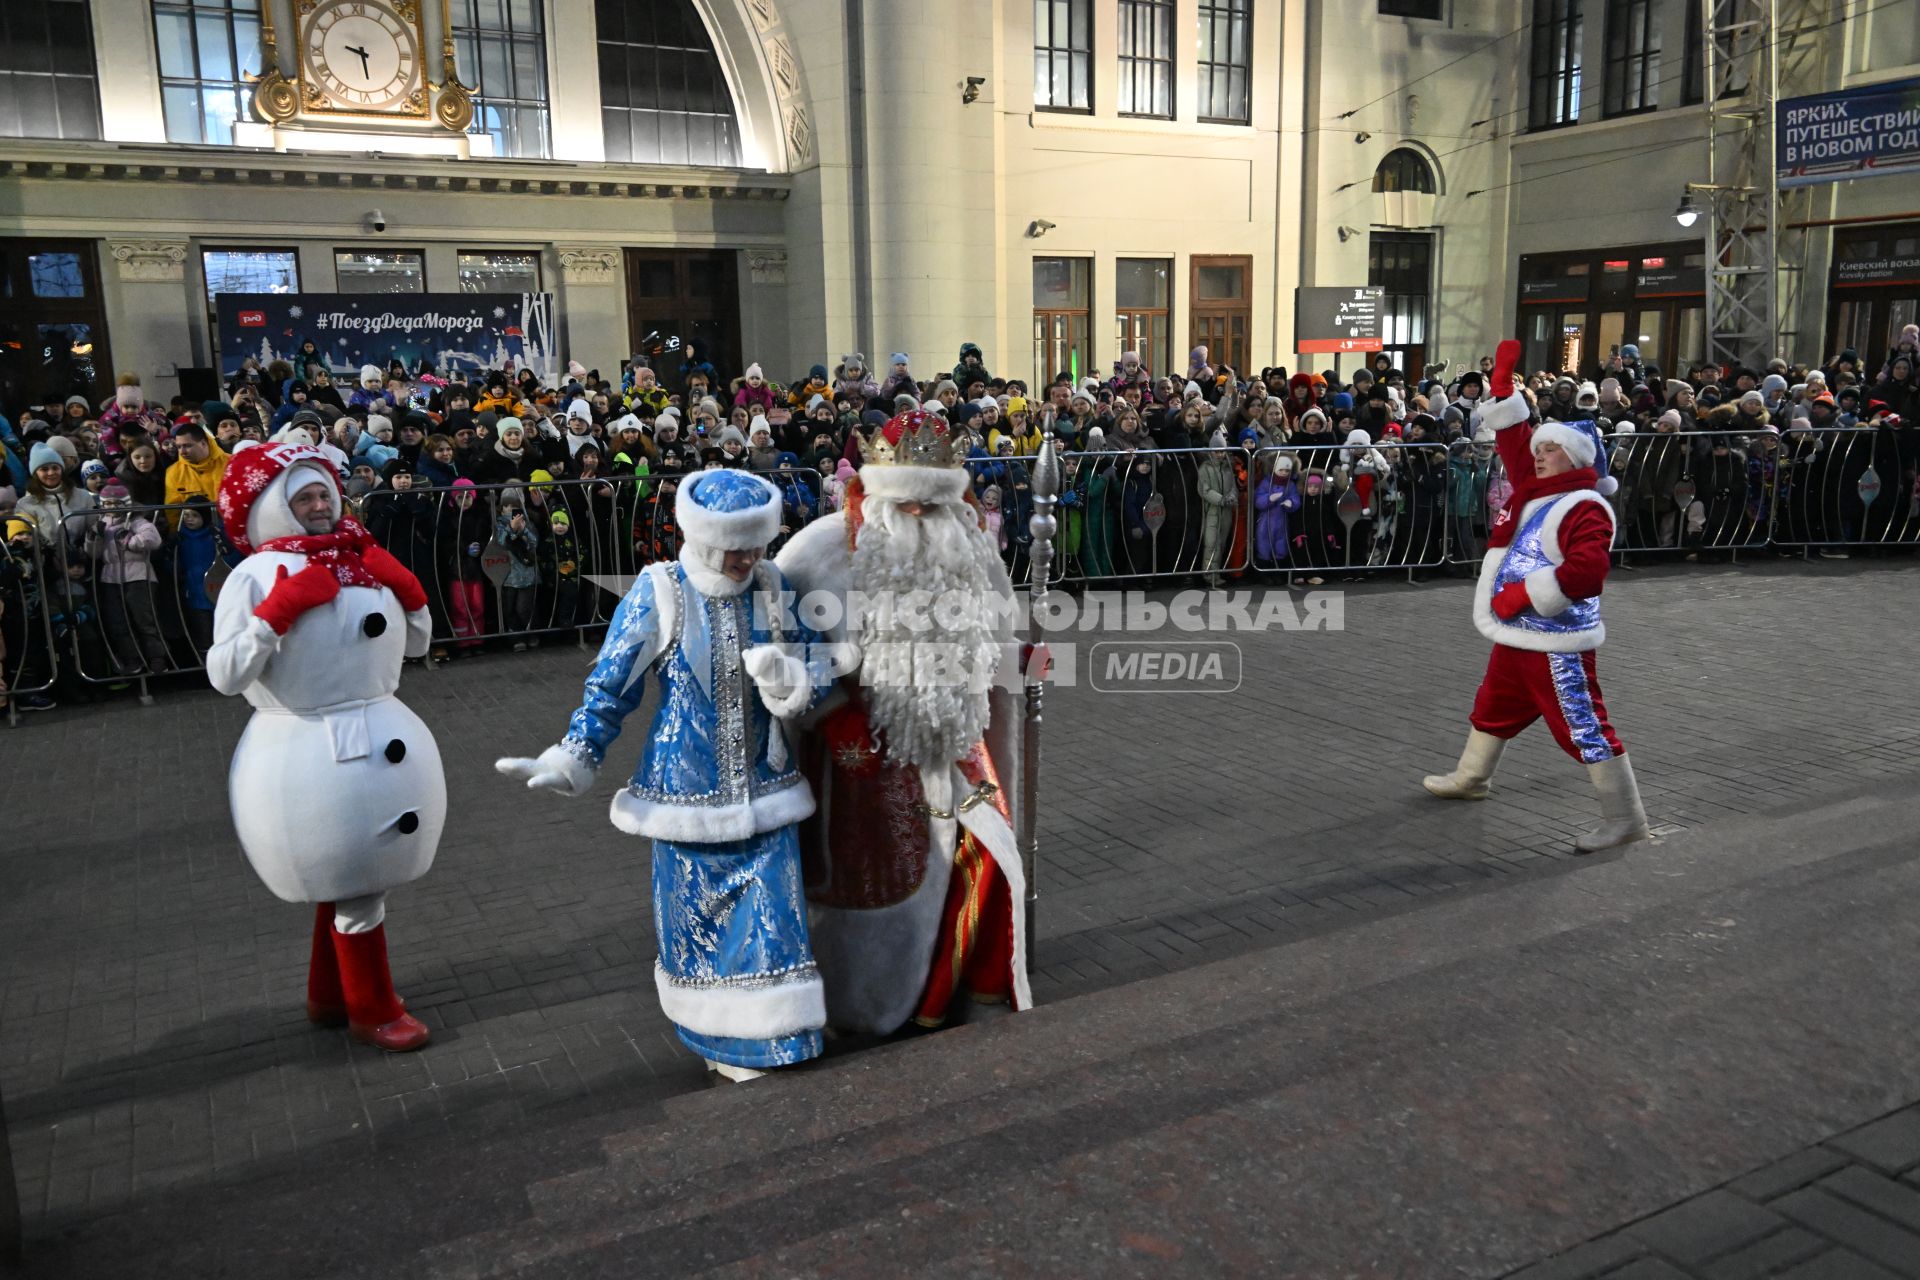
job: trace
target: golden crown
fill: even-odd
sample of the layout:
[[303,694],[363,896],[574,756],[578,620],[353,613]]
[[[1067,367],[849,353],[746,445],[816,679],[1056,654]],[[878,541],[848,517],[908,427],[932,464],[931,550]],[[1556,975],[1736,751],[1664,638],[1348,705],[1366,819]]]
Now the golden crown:
[[870,437],[862,437],[860,446],[864,466],[960,467],[964,460],[954,452],[947,422],[942,416],[915,409],[898,414]]

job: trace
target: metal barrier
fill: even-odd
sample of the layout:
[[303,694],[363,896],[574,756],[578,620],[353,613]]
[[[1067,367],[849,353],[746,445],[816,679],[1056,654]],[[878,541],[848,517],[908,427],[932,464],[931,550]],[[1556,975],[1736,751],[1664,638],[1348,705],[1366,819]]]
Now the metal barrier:
[[48,549],[40,547],[30,530],[19,546],[0,539],[0,676],[4,677],[9,720],[18,719],[17,697],[43,695],[53,688],[60,671],[48,610],[43,605],[42,580],[49,562]]
[[1776,487],[1769,538],[1777,546],[1800,549],[1809,555],[1822,549],[1920,544],[1920,428],[1853,427],[1791,429],[1781,438],[1775,465]]
[[132,506],[65,514],[58,549],[67,607],[56,615],[55,633],[71,676],[81,682],[118,688],[137,683],[142,701],[150,701],[148,677],[202,670],[212,639],[212,602],[205,589],[205,574],[216,559],[237,560],[218,530],[216,511],[209,503],[171,506]]
[[1692,431],[1621,433],[1610,438],[1611,473],[1620,486],[1610,500],[1616,515],[1615,551],[1625,554],[1673,552],[1693,556],[1758,550],[1767,544],[1779,478],[1773,460],[1760,456],[1765,447],[1722,432]]
[[[1255,566],[1320,576],[1330,574],[1343,576],[1380,571],[1416,572],[1445,566],[1455,536],[1449,450],[1442,442],[1379,443],[1364,450],[1332,445],[1272,446],[1260,451],[1261,481],[1250,496],[1253,517],[1265,515],[1275,536],[1284,529],[1288,553],[1267,566],[1256,553]],[[1290,459],[1294,508],[1288,511],[1282,486],[1272,479],[1282,457]],[[1283,510],[1285,521],[1269,513]],[[1267,550],[1274,550],[1274,538],[1268,538]]]
[[[1251,525],[1247,492],[1255,472],[1253,454],[1241,447],[1221,448],[1117,450],[1062,454],[1063,480],[1058,513],[1062,524],[1052,581],[1142,580],[1198,575],[1213,581],[1251,568]],[[1030,456],[969,462],[992,484],[994,466],[1025,469],[1034,461]],[[1003,517],[1003,528],[1024,543],[1027,508],[1018,504]],[[1029,577],[1023,553],[1010,558],[1010,572],[1017,586]]]

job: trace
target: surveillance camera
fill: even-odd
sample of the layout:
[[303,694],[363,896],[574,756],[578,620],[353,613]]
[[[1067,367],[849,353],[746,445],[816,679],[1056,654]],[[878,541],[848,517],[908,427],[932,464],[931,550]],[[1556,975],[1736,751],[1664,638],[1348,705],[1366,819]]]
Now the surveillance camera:
[[367,218],[368,224],[375,233],[383,233],[387,228],[387,221],[382,211],[376,208],[368,213]]
[[1036,238],[1054,229],[1056,224],[1045,219],[1034,219],[1029,224],[1028,233],[1030,237]]

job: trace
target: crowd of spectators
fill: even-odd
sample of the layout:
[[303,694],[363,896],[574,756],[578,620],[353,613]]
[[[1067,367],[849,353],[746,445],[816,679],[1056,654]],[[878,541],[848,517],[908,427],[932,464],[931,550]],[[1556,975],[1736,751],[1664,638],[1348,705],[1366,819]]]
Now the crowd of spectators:
[[[1129,352],[1105,379],[1059,376],[1038,385],[991,373],[977,344],[963,344],[953,367],[924,376],[898,351],[877,367],[857,352],[777,383],[756,363],[728,381],[691,346],[652,362],[636,355],[613,380],[573,362],[551,385],[526,368],[448,380],[429,369],[365,366],[344,386],[313,350],[263,368],[249,360],[217,401],[159,403],[125,375],[104,405],[79,396],[0,418],[0,516],[7,536],[0,560],[0,669],[21,710],[108,695],[138,677],[198,668],[211,638],[213,595],[232,557],[214,503],[228,456],[252,442],[303,440],[334,461],[354,512],[429,588],[436,630],[431,662],[605,623],[614,600],[597,585],[678,553],[671,504],[678,476],[705,467],[744,467],[769,475],[786,495],[786,532],[840,505],[872,434],[904,408],[940,413],[969,461],[977,502],[1017,582],[1025,575],[1032,485],[1028,462],[1050,436],[1063,454],[1059,559],[1069,581],[1130,582],[1191,576],[1216,587],[1230,577],[1301,586],[1385,566],[1432,573],[1475,560],[1509,490],[1488,435],[1471,424],[1492,357],[1462,370],[1432,365],[1411,378],[1384,356],[1348,376],[1267,367],[1254,374],[1217,365],[1197,347],[1180,373],[1154,372]],[[1821,367],[1693,368],[1679,378],[1645,365],[1631,344],[1611,356],[1599,382],[1539,371],[1526,384],[1541,417],[1596,420],[1608,437],[1621,544],[1691,559],[1761,543],[1846,555],[1845,544],[1911,544],[1920,537],[1919,330],[1910,324],[1870,366],[1849,349]]]

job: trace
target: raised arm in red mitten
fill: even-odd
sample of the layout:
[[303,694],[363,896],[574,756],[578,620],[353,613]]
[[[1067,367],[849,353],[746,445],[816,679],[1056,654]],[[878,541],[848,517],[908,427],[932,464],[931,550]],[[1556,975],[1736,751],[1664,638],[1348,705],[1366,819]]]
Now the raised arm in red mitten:
[[1488,391],[1495,400],[1505,399],[1515,391],[1514,374],[1522,357],[1522,343],[1512,338],[1498,343],[1494,366],[1488,378]]
[[415,575],[385,548],[375,543],[364,548],[361,552],[362,564],[379,583],[394,593],[405,612],[412,613],[427,606],[428,600],[426,593]]
[[254,610],[254,615],[267,623],[279,635],[284,636],[305,612],[331,602],[340,592],[340,583],[332,570],[318,563],[309,565],[296,574],[290,576],[284,564],[278,567],[274,584],[266,597]]

